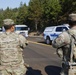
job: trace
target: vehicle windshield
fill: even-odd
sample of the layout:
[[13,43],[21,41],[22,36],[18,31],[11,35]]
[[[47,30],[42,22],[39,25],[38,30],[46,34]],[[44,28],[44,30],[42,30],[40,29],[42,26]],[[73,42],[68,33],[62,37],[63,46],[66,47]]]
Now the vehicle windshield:
[[18,31],[24,30],[28,30],[28,27],[15,27],[15,30]]

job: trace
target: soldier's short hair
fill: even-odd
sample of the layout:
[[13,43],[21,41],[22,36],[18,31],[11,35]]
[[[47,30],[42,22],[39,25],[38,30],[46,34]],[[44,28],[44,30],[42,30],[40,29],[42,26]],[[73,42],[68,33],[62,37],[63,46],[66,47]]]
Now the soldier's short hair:
[[10,28],[14,25],[8,25],[10,26],[4,25],[5,30],[11,29]]

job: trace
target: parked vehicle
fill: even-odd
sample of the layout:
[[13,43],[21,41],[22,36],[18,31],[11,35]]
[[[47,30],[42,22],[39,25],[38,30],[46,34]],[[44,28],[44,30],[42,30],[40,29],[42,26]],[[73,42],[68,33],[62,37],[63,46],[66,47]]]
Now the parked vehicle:
[[54,26],[46,27],[43,33],[43,37],[45,41],[46,44],[50,44],[52,41],[53,40],[61,33],[64,31],[69,29],[69,25],[67,24],[62,25]]
[[[30,30],[27,25],[15,25],[15,32],[19,34],[22,34],[24,37],[28,37],[28,31]],[[5,32],[5,31],[4,27],[1,27],[0,30],[1,34],[3,32]]]
[[28,33],[29,29],[27,26],[28,25],[15,25],[15,32],[19,34],[21,34],[26,37],[28,37]]

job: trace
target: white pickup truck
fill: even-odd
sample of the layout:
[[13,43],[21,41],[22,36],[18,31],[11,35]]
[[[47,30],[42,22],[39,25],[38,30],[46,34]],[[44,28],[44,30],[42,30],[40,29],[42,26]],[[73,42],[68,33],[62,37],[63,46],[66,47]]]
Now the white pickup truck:
[[46,44],[50,44],[52,41],[53,40],[61,33],[64,31],[69,29],[69,25],[68,24],[64,24],[62,25],[54,26],[46,27],[43,33],[43,37],[45,41]]

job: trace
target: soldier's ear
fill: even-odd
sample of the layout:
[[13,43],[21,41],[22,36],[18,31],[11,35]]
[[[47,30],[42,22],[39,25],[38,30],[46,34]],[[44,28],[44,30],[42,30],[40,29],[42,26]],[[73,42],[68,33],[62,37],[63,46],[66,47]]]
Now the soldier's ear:
[[15,28],[15,26],[12,26],[12,28]]
[[11,26],[11,31],[14,31],[15,27],[13,26]]

